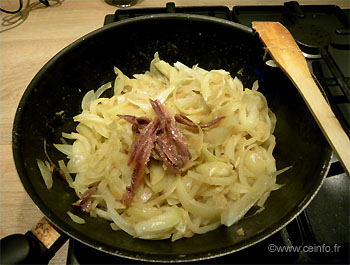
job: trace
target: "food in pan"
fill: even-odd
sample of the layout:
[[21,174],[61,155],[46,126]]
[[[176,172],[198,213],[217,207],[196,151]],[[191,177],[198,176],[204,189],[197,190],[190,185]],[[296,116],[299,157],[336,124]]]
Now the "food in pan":
[[[76,132],[62,133],[64,139],[62,144],[55,144],[56,148],[67,155],[67,165],[62,160],[53,168],[63,176],[79,198],[74,204],[68,214],[74,220],[82,224],[84,216],[80,214],[78,218],[73,212],[78,208],[94,217],[101,217],[111,221],[111,229],[122,230],[135,237],[146,239],[164,239],[169,238],[173,241],[196,234],[202,234],[215,229],[221,225],[231,226],[236,223],[255,205],[262,210],[265,202],[272,191],[281,187],[276,181],[276,176],[282,171],[277,171],[273,152],[275,145],[275,138],[273,134],[276,122],[275,116],[269,108],[264,95],[257,91],[257,81],[251,89],[244,88],[242,82],[236,77],[232,78],[229,72],[222,70],[205,70],[196,65],[191,68],[179,62],[172,66],[159,58],[157,52],[150,65],[150,70],[142,74],[134,74],[131,79],[115,68],[116,78],[114,83],[108,83],[102,86],[96,91],[90,90],[84,97],[81,104],[82,112],[73,119],[77,123]],[[47,183],[51,186],[49,167],[51,163],[38,161],[40,169]],[[107,88],[115,90],[112,97],[102,97]]]

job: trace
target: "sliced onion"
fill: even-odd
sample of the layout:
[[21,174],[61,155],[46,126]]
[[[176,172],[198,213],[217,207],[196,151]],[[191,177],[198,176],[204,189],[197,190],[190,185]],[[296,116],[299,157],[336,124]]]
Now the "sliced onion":
[[51,189],[53,184],[53,181],[51,167],[46,165],[42,160],[38,159],[36,159],[39,169],[43,178],[45,184],[48,189]]
[[85,220],[82,218],[76,215],[69,211],[67,211],[67,213],[72,220],[74,222],[80,224],[85,224]]
[[70,156],[74,156],[73,155],[72,145],[62,144],[54,144],[54,147],[61,152],[66,155],[72,157]]
[[265,64],[271,67],[279,67],[274,60],[269,60],[265,62]]
[[254,184],[249,192],[243,196],[244,197],[236,202],[233,202],[226,210],[222,212],[221,217],[221,221],[224,225],[229,226],[239,221],[248,211],[261,197],[274,183],[274,179],[269,176],[260,176]]
[[192,198],[187,192],[184,186],[180,177],[178,177],[177,181],[177,185],[176,192],[181,203],[184,208],[195,215],[200,216],[204,218],[214,218],[220,215],[220,214],[222,210],[218,208],[213,207],[197,201]]
[[86,93],[82,100],[81,106],[82,108],[82,110],[89,110],[90,108],[91,102],[95,100],[96,99],[95,95],[94,90],[90,90],[90,91]]
[[104,84],[98,89],[97,90],[95,93],[95,97],[96,99],[100,97],[104,92],[112,87],[111,82],[107,82],[109,83]]

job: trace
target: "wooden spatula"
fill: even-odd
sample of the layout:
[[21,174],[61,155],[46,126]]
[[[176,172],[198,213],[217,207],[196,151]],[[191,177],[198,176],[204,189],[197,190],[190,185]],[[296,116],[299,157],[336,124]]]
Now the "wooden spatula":
[[305,59],[301,51],[289,31],[281,24],[277,22],[252,22],[253,29],[258,33],[260,38],[266,47],[271,56],[274,60],[294,84],[299,91],[326,138],[338,157],[348,174],[350,170],[350,142],[349,138],[345,132],[321,93],[310,72]]

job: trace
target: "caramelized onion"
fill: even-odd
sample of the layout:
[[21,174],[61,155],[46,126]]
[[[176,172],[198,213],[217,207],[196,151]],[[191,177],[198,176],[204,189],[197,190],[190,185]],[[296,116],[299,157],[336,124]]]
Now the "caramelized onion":
[[[181,114],[176,114],[175,116],[175,120],[180,123],[191,127],[196,127],[198,126],[193,121],[186,116]],[[225,118],[225,116],[221,116],[207,123],[199,124],[198,125],[199,126],[202,128],[205,128],[210,127],[215,125],[223,119]]]

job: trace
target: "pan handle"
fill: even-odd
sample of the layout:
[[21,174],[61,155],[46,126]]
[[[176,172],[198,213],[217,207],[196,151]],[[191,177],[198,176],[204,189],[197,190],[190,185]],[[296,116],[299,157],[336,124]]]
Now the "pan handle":
[[36,225],[33,229],[25,234],[16,234],[10,235],[0,240],[1,253],[0,260],[0,264],[47,264],[55,254],[60,247],[68,240],[68,236],[58,231],[44,216]]

